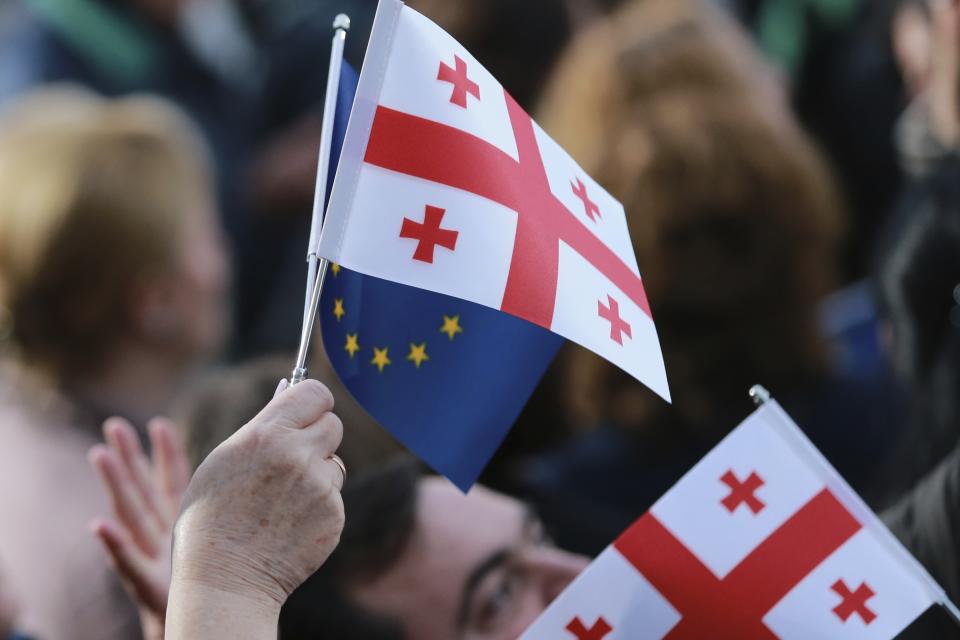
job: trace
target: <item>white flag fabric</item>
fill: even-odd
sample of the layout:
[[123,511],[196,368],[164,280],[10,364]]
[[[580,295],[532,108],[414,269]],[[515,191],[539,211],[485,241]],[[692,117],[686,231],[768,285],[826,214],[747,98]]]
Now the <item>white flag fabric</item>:
[[608,549],[548,608],[523,636],[523,640],[772,639],[795,640],[891,640],[933,604],[948,601],[942,589],[858,497],[774,401],[756,411],[691,470]]
[[616,364],[669,401],[669,392],[660,346],[632,246],[622,205],[595,182],[527,115],[489,72],[463,47],[434,23],[397,0],[380,0],[321,239],[320,255],[354,271],[480,303],[533,322],[580,344]]

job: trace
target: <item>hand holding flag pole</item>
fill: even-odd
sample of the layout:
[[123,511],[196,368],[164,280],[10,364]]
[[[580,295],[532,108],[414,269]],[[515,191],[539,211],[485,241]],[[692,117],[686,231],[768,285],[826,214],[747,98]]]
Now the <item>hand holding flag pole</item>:
[[318,307],[329,262],[318,255],[320,238],[324,217],[337,98],[346,34],[350,27],[350,18],[344,14],[338,14],[333,22],[334,36],[333,35],[320,142],[317,179],[315,189],[312,220],[307,253],[308,272],[305,297],[302,330],[296,363],[291,375],[291,386],[304,380],[307,374],[306,361]]

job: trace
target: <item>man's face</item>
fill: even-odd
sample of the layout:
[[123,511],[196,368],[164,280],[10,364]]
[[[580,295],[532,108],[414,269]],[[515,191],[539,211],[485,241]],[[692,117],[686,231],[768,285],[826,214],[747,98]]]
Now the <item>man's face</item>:
[[476,486],[466,497],[443,479],[429,478],[420,481],[415,531],[403,554],[391,569],[372,583],[352,589],[352,596],[362,607],[400,622],[407,637],[422,640],[514,640],[541,614],[546,607],[588,564],[587,559],[558,550],[548,543],[540,524],[523,503]]

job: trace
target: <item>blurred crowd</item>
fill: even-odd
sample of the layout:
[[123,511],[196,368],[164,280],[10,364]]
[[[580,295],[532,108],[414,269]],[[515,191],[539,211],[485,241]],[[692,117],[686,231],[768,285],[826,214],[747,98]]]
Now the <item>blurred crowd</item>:
[[[661,341],[673,398],[669,406],[616,367],[574,344],[563,348],[476,489],[466,497],[418,465],[355,403],[334,375],[316,339],[310,369],[320,381],[277,392],[277,382],[290,372],[302,322],[305,265],[332,20],[341,11],[353,18],[345,56],[359,70],[377,2],[365,0],[0,0],[0,638],[93,640],[164,636],[205,637],[188,602],[228,603],[239,592],[250,618],[200,621],[209,625],[279,623],[280,638],[383,639],[515,638],[585,565],[751,411],[747,389],[762,382],[955,599],[960,598],[960,6],[946,0],[409,0],[461,42],[577,161],[625,206],[635,250]],[[307,474],[310,447],[340,455],[351,475],[347,484],[328,463]],[[960,629],[933,620],[929,638],[960,637]],[[239,491],[261,473],[262,493]],[[278,487],[276,477],[293,468],[295,478]]]

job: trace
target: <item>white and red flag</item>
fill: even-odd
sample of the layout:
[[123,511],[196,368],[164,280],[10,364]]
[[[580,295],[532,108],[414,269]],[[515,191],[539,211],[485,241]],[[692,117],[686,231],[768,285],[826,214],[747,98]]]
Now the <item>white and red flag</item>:
[[853,491],[776,403],[770,401],[742,423],[594,561],[522,636],[522,640],[774,640],[891,640],[936,602],[950,605],[944,592]]
[[603,189],[525,113],[499,83],[467,50],[435,24],[397,0],[380,0],[321,239],[320,255],[354,271],[472,301],[523,318],[583,345],[627,371],[669,401],[669,393],[660,346],[632,246],[622,205]]

